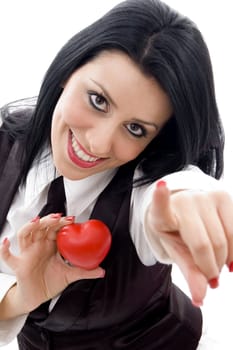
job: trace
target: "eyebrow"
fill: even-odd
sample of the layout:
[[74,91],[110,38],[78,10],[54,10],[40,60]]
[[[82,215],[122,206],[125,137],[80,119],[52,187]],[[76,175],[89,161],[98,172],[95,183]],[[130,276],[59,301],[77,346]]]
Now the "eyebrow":
[[113,99],[111,97],[104,87],[99,83],[93,79],[89,79],[96,84],[100,89],[101,87],[101,89],[104,93],[104,94],[111,103],[112,104],[116,107],[117,107],[117,105]]
[[[111,103],[116,107],[117,107],[117,105],[113,99],[111,97],[104,87],[99,83],[93,79],[89,79],[93,82],[104,92],[104,94]],[[157,130],[159,130],[159,126],[155,123],[151,122],[149,122],[136,118],[135,119],[134,117],[133,122],[137,122],[142,124],[154,127]]]

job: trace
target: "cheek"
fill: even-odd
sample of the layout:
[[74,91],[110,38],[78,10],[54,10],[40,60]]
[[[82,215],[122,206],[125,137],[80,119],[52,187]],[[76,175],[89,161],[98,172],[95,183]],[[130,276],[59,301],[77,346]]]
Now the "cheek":
[[67,124],[69,127],[76,128],[83,128],[88,126],[88,121],[89,119],[87,109],[81,104],[76,104],[76,106],[70,106],[66,108],[63,108],[61,116],[63,123]]
[[68,93],[70,92],[65,90],[64,91],[59,100],[54,111],[54,120],[55,118],[58,123],[68,124],[67,125],[75,127],[77,123],[79,123],[86,119],[87,118],[81,117],[86,114],[85,113],[85,108],[84,104],[80,98],[74,98],[73,94]]
[[145,149],[148,143],[144,144],[146,143],[141,144],[139,140],[138,144],[137,141],[130,141],[123,143],[124,142],[119,142],[115,151],[116,151],[115,156],[124,163],[125,163],[134,159]]

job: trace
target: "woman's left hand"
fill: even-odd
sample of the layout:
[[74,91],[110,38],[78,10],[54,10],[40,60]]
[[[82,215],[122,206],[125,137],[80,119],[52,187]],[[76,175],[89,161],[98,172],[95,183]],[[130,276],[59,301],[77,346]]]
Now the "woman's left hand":
[[160,181],[155,189],[153,199],[147,211],[147,223],[150,233],[150,240],[153,240],[153,236],[158,239],[171,260],[177,264],[181,270],[189,286],[194,305],[201,305],[205,296],[208,284],[213,288],[217,287],[219,275],[223,266],[226,264],[232,271],[233,253],[233,201],[230,195],[223,191],[193,191],[185,190],[171,193],[164,182]]

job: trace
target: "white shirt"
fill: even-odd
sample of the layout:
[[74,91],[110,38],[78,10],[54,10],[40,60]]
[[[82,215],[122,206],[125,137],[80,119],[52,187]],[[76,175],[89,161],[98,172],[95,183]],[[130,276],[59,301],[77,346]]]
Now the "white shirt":
[[[26,186],[20,186],[9,211],[7,216],[6,221],[1,237],[2,241],[6,236],[11,242],[11,249],[14,254],[18,253],[16,234],[20,227],[37,215],[46,202],[48,190],[51,182],[54,178],[54,168],[50,157],[47,158],[32,167],[27,177]],[[115,174],[116,170],[108,170],[81,180],[75,181],[64,179],[64,183],[67,205],[67,215],[75,215],[75,222],[82,222],[88,220],[95,203],[99,195]],[[144,218],[147,207],[150,202],[155,184],[134,188],[132,192],[130,212],[130,228],[131,236],[136,248],[140,260],[146,265],[152,265],[156,263],[157,259],[161,261],[160,251],[156,243],[152,244],[148,242],[146,231],[144,225]],[[206,190],[222,188],[219,182],[203,173],[196,167],[190,166],[186,170],[169,175],[163,178],[167,181],[167,185],[171,190],[182,189],[201,189]],[[8,343],[14,339],[23,326],[27,316],[23,315],[7,321],[0,321],[0,346]],[[16,281],[12,271],[0,259],[0,302],[8,290]],[[51,309],[56,301],[55,298],[51,303]],[[138,177],[138,172],[136,169],[134,177]]]

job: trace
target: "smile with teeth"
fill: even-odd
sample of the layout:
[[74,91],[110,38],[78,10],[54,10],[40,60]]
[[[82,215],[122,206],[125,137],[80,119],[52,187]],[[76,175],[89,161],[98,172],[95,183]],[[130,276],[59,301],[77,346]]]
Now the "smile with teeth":
[[86,153],[81,149],[74,136],[72,132],[72,147],[75,154],[80,160],[87,162],[95,162],[101,158],[93,157],[91,156]]

